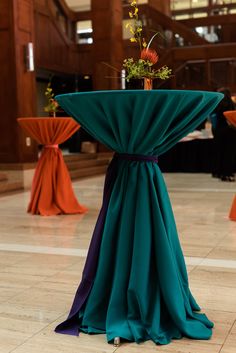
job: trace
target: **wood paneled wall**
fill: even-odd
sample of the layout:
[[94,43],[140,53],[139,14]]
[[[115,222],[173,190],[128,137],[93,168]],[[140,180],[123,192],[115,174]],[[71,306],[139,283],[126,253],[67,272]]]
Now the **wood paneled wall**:
[[1,111],[0,120],[0,159],[4,158],[10,145],[14,144],[15,136],[15,131],[11,131],[11,127],[9,123],[14,116],[15,112],[15,105],[13,104],[14,98],[11,93],[15,90],[15,85],[14,78],[15,74],[13,64],[13,55],[14,47],[12,41],[12,34],[11,30],[10,25],[12,21],[10,14],[8,1],[1,1],[0,4],[0,68],[1,85],[0,102]]
[[[0,83],[1,87],[0,102],[0,163],[32,162],[37,160],[37,143],[31,139],[31,145],[26,145],[26,135],[17,122],[17,117],[36,117],[36,73],[26,71],[26,49],[27,43],[33,42],[35,55],[35,65],[36,69],[45,69],[57,73],[73,73],[92,74],[92,55],[88,54],[91,48],[85,47],[81,47],[80,55],[75,39],[75,30],[76,18],[74,13],[67,8],[64,0],[58,0],[58,3],[51,0],[0,0]],[[56,17],[59,8],[60,20]]]
[[151,6],[157,10],[168,16],[171,16],[171,14],[170,1],[156,0],[149,0],[148,3]]
[[26,146],[26,136],[17,124],[17,118],[21,116],[35,116],[35,77],[34,72],[27,72],[25,62],[25,50],[27,43],[33,42],[33,0],[0,0],[0,69],[1,87],[2,91],[0,95],[0,161],[5,163],[14,162],[34,161],[36,158],[36,146],[33,140],[30,146]]
[[[34,10],[35,30],[36,54],[36,67],[64,73],[79,73],[79,56],[78,45],[75,44],[75,41],[70,40],[67,34],[64,34],[59,22],[55,17],[52,6],[52,1],[41,0],[43,1],[36,0]],[[73,23],[65,16],[65,21],[68,26],[73,26]]]
[[[119,69],[124,57],[132,56],[136,52],[132,44],[123,43],[121,26],[122,16],[121,0],[92,0],[92,11],[85,14],[76,14],[67,8],[64,0],[16,0],[0,0],[0,112],[0,163],[13,162],[31,162],[37,159],[37,144],[32,140],[30,146],[26,146],[26,136],[17,123],[17,118],[23,116],[36,116],[36,77],[35,72],[27,72],[25,62],[25,50],[27,43],[33,42],[35,50],[35,63],[36,69],[46,69],[54,73],[83,74],[93,74],[95,89],[110,89],[117,88],[117,82],[105,79],[106,75],[115,75],[100,62],[105,61]],[[193,44],[200,44],[188,49],[183,48],[169,50],[168,57],[163,62],[169,65],[170,57],[173,65],[198,58],[229,57],[235,58],[235,43],[223,46],[202,46],[205,42],[184,25],[173,21],[167,16],[160,15],[156,10],[158,5],[168,16],[169,8],[168,2],[150,0],[148,12],[147,5],[142,6],[147,9],[146,15],[154,22],[161,24],[165,28],[189,38],[189,42]],[[84,19],[89,15],[92,19],[94,28],[94,44],[77,46],[75,38],[75,25],[77,20]],[[235,38],[228,27],[225,33],[227,40]],[[60,19],[57,18],[57,9],[54,4],[58,4],[62,15]]]
[[105,62],[114,67],[119,71],[121,69],[123,58],[123,49],[122,26],[123,13],[122,2],[119,0],[92,0],[91,2],[93,29],[93,37],[94,41],[92,54],[94,59],[93,66],[94,87],[96,90],[113,89],[120,88],[120,79],[107,78],[110,76],[115,77],[119,75],[116,71],[112,70],[103,64]]

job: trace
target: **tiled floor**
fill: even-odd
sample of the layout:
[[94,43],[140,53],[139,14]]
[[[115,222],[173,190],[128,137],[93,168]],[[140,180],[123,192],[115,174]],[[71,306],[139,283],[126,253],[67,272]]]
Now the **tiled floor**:
[[236,222],[229,221],[227,217],[232,200],[236,190],[236,183],[226,183],[213,179],[208,174],[167,174],[165,177],[172,202],[180,238],[188,267],[190,284],[193,294],[211,320],[216,323],[212,339],[208,341],[197,341],[186,339],[177,340],[166,346],[155,346],[151,341],[139,345],[124,343],[118,349],[107,343],[104,335],[81,335],[76,337],[54,334],[54,328],[67,314],[80,278],[89,242],[101,202],[103,183],[103,176],[82,180],[74,183],[74,189],[80,201],[89,207],[89,213],[84,216],[73,215],[49,217],[33,216],[25,213],[30,193],[22,193],[0,197],[0,353],[106,353],[110,352],[143,353],[163,352],[168,353],[236,353]]

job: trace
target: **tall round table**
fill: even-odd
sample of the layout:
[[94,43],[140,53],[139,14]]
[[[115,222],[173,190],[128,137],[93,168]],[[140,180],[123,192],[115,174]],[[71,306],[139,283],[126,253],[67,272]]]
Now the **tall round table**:
[[95,227],[81,281],[67,320],[57,326],[56,332],[77,335],[79,331],[90,333],[106,333],[108,342],[117,342],[121,339],[138,342],[150,339],[159,344],[167,344],[174,338],[185,336],[196,339],[209,339],[212,333],[212,324],[205,315],[195,312],[200,310],[189,289],[187,272],[165,183],[158,165],[158,156],[165,152],[202,122],[222,99],[223,95],[219,93],[195,91],[154,90],[150,91],[128,90],[126,91],[102,91],[61,95],[56,97],[60,105],[72,116],[94,137],[116,153],[108,169],[104,187],[103,204]]
[[[232,111],[228,111],[224,112],[224,114],[229,123],[230,124],[236,128],[236,110]],[[229,213],[229,217],[232,221],[236,221],[236,195],[235,195],[233,200],[231,208]]]
[[42,152],[36,167],[32,185],[30,202],[27,211],[33,214],[38,214],[46,216],[61,214],[71,214],[84,213],[87,211],[86,207],[79,204],[73,191],[70,177],[61,152],[58,146],[60,144],[67,140],[73,133],[79,129],[79,124],[71,118],[21,118],[17,119],[21,127],[34,139],[40,144],[44,145]]

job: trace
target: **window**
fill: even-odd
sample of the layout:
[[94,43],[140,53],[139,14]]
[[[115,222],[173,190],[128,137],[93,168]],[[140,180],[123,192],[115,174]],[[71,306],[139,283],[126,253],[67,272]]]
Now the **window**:
[[91,20],[87,20],[85,21],[81,21],[77,22],[77,29],[78,43],[81,44],[92,44],[93,42],[92,33],[93,31],[92,26],[92,22]]
[[74,11],[87,11],[91,10],[91,0],[65,0],[68,6]]
[[206,7],[208,6],[208,0],[192,0],[191,3],[191,8]]
[[213,5],[223,5],[236,3],[236,0],[214,0],[212,1]]
[[177,20],[183,20],[191,18],[190,17],[190,15],[188,14],[181,14],[183,15],[178,15],[174,16],[174,19]]
[[209,27],[196,27],[195,29],[198,34],[202,37],[206,39],[208,42],[213,43],[217,42],[219,41],[218,32],[221,29],[218,27],[211,26]]
[[195,12],[197,13],[193,13],[192,17],[194,18],[198,18],[207,17],[207,13],[205,12]]
[[173,11],[180,10],[190,9],[192,8],[207,7],[208,5],[208,0],[171,0],[171,10],[175,10]]
[[171,10],[176,10],[189,9],[190,7],[191,0],[171,0]]

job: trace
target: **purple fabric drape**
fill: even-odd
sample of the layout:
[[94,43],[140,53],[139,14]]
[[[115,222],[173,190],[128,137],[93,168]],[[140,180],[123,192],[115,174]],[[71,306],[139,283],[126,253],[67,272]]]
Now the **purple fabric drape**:
[[115,154],[108,168],[104,185],[104,190],[102,207],[99,214],[95,227],[91,241],[83,273],[81,282],[76,292],[74,300],[69,314],[67,319],[56,327],[55,330],[58,333],[74,335],[78,335],[79,331],[79,318],[78,316],[79,312],[85,303],[90,292],[95,278],[99,255],[105,221],[110,198],[119,165],[116,163],[120,160],[143,162],[153,162],[157,164],[158,160],[157,156],[150,156],[126,154],[115,153]]

